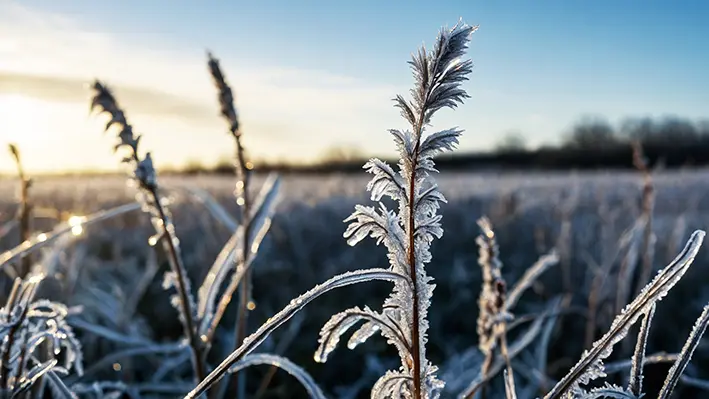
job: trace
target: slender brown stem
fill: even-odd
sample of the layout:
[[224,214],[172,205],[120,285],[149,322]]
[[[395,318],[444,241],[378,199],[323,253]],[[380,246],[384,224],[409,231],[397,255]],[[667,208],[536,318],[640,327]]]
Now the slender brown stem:
[[509,354],[506,335],[507,327],[506,323],[504,323],[500,326],[501,330],[501,334],[499,339],[501,355],[502,355],[506,363],[507,371],[508,374],[512,380],[512,389],[514,389],[514,380],[513,371]]
[[[15,162],[20,183],[20,208],[18,213],[19,233],[20,244],[30,240],[31,230],[31,209],[29,191],[31,183],[30,179],[26,175],[21,160],[20,152],[16,145],[10,143],[9,148]],[[31,267],[31,259],[29,255],[21,255],[20,262],[18,269],[18,274],[20,278],[24,278],[30,271]]]
[[[494,357],[494,351],[490,351],[486,356],[482,365],[481,368],[480,374],[482,382],[479,386],[481,393],[480,398],[484,399],[486,394],[486,381],[485,379],[488,375],[490,368],[493,363]],[[466,398],[467,399],[473,398],[477,390],[472,390]]]
[[[20,175],[21,181],[21,207],[19,217],[19,223],[20,239],[22,243],[30,240],[31,230],[31,207],[29,197],[29,191],[30,181],[23,176],[25,175]],[[22,255],[19,278],[23,278],[31,271],[31,259],[30,255]]]
[[646,223],[644,227],[642,245],[641,243],[642,265],[641,274],[636,289],[637,295],[649,281],[653,270],[653,252],[650,250],[653,231],[653,214],[655,192],[651,172],[649,166],[644,158],[641,143],[637,141],[633,143],[633,160],[636,167],[643,175],[642,208],[642,214],[646,219]]
[[409,185],[409,199],[408,204],[409,208],[408,221],[408,238],[409,242],[407,258],[412,286],[413,312],[412,345],[414,392],[414,399],[422,399],[421,384],[421,361],[420,356],[419,305],[415,250],[415,211],[414,207],[415,197],[416,168],[417,168],[418,155],[423,124],[423,111],[422,109],[416,129],[416,142],[413,155]]
[[[250,208],[250,203],[248,195],[249,181],[249,176],[244,147],[241,141],[241,132],[233,128],[232,133],[236,141],[237,159],[236,171],[239,179],[238,186],[238,200],[241,207],[242,224],[244,228],[242,251],[242,261],[246,266],[250,252],[249,232],[251,221],[249,216]],[[243,342],[247,335],[249,305],[251,301],[251,270],[247,269],[242,280],[240,288],[235,342],[234,349],[238,348]],[[235,384],[237,392],[237,398],[242,399],[245,397],[245,390],[246,384],[245,373],[243,372],[233,374],[231,384]]]
[[174,238],[167,227],[168,219],[162,206],[156,188],[149,188],[149,190],[160,218],[163,224],[163,231],[164,235],[161,240],[168,253],[168,259],[172,270],[175,274],[177,282],[177,289],[184,319],[184,325],[185,333],[188,339],[192,353],[193,365],[198,382],[203,380],[206,375],[201,350],[201,344],[196,335],[195,323],[193,319],[193,315],[185,282],[184,269],[181,259],[174,244]]

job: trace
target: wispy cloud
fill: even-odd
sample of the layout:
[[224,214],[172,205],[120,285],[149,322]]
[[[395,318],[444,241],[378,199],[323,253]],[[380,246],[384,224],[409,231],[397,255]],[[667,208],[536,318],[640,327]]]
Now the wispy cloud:
[[[202,102],[144,87],[134,87],[121,85],[115,88],[115,92],[121,99],[125,106],[153,116],[182,119],[195,123],[214,120],[214,108]],[[0,94],[13,94],[31,97],[53,102],[59,102],[76,103],[87,107],[89,94],[87,86],[90,82],[82,79],[65,77],[32,75],[19,72],[6,72],[0,71]]]
[[[189,159],[214,160],[225,153],[224,122],[219,119],[215,95],[206,68],[204,49],[166,47],[162,52],[144,47],[139,43],[124,43],[120,37],[86,28],[82,20],[26,8],[14,2],[0,2],[0,37],[9,38],[0,49],[0,95],[18,95],[52,103],[66,104],[72,110],[54,122],[57,137],[77,129],[77,125],[85,126],[89,92],[85,86],[96,76],[110,84],[140,131],[146,132],[145,139],[158,153],[171,153],[170,163],[179,163]],[[401,89],[384,85],[373,85],[354,78],[324,71],[302,70],[283,65],[245,65],[235,53],[218,54],[235,91],[252,154],[266,158],[308,159],[319,155],[329,147],[342,143],[345,137],[357,137],[365,151],[377,153],[389,149],[385,129],[398,122],[398,115],[391,107],[390,98]],[[48,168],[41,161],[44,154],[26,156],[30,168]],[[32,132],[14,132],[20,141],[31,139],[22,137]],[[99,165],[90,164],[86,167],[109,167],[109,159]],[[0,160],[0,170],[9,166]]]

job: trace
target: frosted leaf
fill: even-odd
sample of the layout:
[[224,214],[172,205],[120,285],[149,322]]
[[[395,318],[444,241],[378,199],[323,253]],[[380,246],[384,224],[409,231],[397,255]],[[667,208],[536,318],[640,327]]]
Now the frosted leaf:
[[408,399],[412,397],[411,388],[413,381],[412,377],[399,371],[387,371],[383,376],[379,378],[372,388],[371,394],[371,398],[376,399]]
[[[319,346],[313,358],[318,362],[325,362],[328,356],[336,347],[339,342],[341,336],[360,321],[366,321],[363,327],[370,326],[365,332],[370,336],[376,332],[381,330],[382,335],[386,337],[389,343],[397,347],[405,356],[409,356],[407,338],[402,332],[401,323],[395,319],[396,315],[390,309],[381,314],[373,311],[367,307],[363,309],[356,307],[339,313],[333,316],[323,327],[320,332]],[[365,336],[363,340],[360,331],[359,337],[351,337],[358,343],[362,342],[369,336]]]
[[26,391],[33,385],[44,375],[48,372],[55,368],[58,362],[56,359],[50,359],[31,368],[19,381],[19,385],[13,389],[13,396],[17,396]]
[[513,375],[509,373],[507,369],[503,370],[505,385],[505,389],[506,399],[517,399],[514,380]]
[[440,203],[445,203],[446,200],[442,193],[438,190],[438,186],[434,184],[427,189],[422,191],[418,191],[415,200],[414,208],[416,213],[427,216],[434,215],[439,208]]
[[[414,156],[414,150],[416,142],[414,137],[412,133],[408,130],[402,131],[395,129],[389,129],[390,134],[392,134],[396,146],[400,156],[400,162],[406,162],[411,160]],[[401,176],[406,180],[407,176]],[[408,171],[411,171],[410,166]]]
[[254,243],[256,237],[260,235],[264,225],[272,218],[279,200],[279,193],[281,180],[278,175],[271,173],[263,184],[259,193],[252,203],[249,214],[249,243]]
[[604,398],[619,399],[639,399],[640,397],[618,386],[607,383],[602,387],[595,388],[588,392],[584,392],[574,398],[583,399],[600,399]]
[[354,332],[348,341],[347,346],[349,349],[353,349],[364,342],[375,334],[380,331],[380,327],[376,323],[372,322],[365,322],[359,329]]
[[[8,263],[16,260],[23,256],[31,253],[55,242],[61,238],[66,237],[72,240],[78,237],[71,234],[76,226],[66,222],[58,225],[50,232],[46,232],[35,236],[26,243],[20,245],[10,250],[0,254],[0,267],[4,267]],[[130,203],[92,214],[81,219],[81,226],[84,227],[119,216],[126,213],[140,209],[141,205],[134,203]],[[69,244],[59,246],[62,248]]]
[[315,361],[322,363],[327,361],[328,354],[334,350],[339,342],[341,335],[365,318],[363,310],[357,307],[333,315],[330,319],[323,327],[320,332],[319,346],[314,357]]
[[271,173],[261,188],[259,194],[253,202],[250,209],[249,222],[249,234],[248,241],[250,246],[249,251],[251,255],[247,259],[246,264],[243,263],[244,241],[244,226],[239,226],[220,252],[205,278],[199,290],[197,313],[200,320],[199,334],[206,334],[214,315],[215,309],[222,286],[227,276],[232,272],[234,277],[238,277],[236,273],[237,266],[248,268],[256,257],[258,247],[270,227],[272,218],[278,199],[278,192],[280,185],[280,178],[276,175]]
[[178,187],[178,189],[186,191],[190,196],[203,205],[213,218],[229,231],[233,232],[237,229],[238,225],[237,221],[231,215],[210,193],[203,189],[190,185]]
[[359,283],[378,280],[387,281],[409,281],[407,276],[384,269],[364,269],[338,275],[315,287],[291,301],[286,307],[263,323],[256,331],[245,339],[243,344],[228,356],[204,379],[189,393],[184,398],[193,399],[200,395],[223,377],[230,367],[257,348],[272,332],[292,317],[314,299],[332,290],[342,287]]
[[270,365],[275,366],[285,371],[298,380],[306,390],[310,398],[319,399],[326,399],[322,391],[312,378],[305,370],[288,359],[277,355],[269,354],[253,354],[245,357],[229,369],[229,373],[235,373],[247,367],[254,365]]
[[349,245],[353,246],[368,236],[376,239],[378,244],[387,239],[396,244],[403,249],[403,242],[402,233],[399,228],[397,216],[394,212],[388,211],[384,205],[380,203],[380,213],[372,207],[357,205],[353,214],[344,221],[353,221],[347,228],[344,235]]
[[427,361],[425,366],[423,383],[424,393],[424,397],[431,399],[437,399],[440,397],[440,393],[443,389],[445,387],[445,383],[441,380],[437,378],[438,367],[433,365]]
[[394,99],[396,107],[400,108],[402,117],[403,117],[412,125],[416,123],[416,117],[414,111],[409,103],[401,96],[397,95],[395,99]]
[[458,139],[463,131],[456,128],[449,129],[433,133],[423,140],[420,147],[419,158],[431,158],[443,152],[454,150],[459,143]]
[[52,393],[53,397],[61,397],[71,399],[78,399],[78,397],[72,390],[67,387],[54,370],[50,370],[50,371],[46,373],[48,383],[48,387]]
[[416,221],[416,236],[424,239],[428,243],[432,242],[434,238],[440,239],[443,234],[443,230],[440,223],[442,219],[442,215],[436,215],[432,216],[423,216]]
[[628,391],[639,397],[642,393],[643,369],[645,358],[646,345],[649,334],[649,330],[655,311],[656,306],[654,303],[645,316],[641,324],[641,327],[637,337],[636,346],[631,361],[631,367],[628,385]]
[[669,371],[662,388],[657,399],[669,399],[673,390],[691,359],[693,353],[699,344],[702,337],[709,324],[709,305],[706,305],[703,310],[700,316],[696,321],[692,330],[677,359]]
[[198,291],[198,315],[202,321],[203,329],[205,322],[205,318],[214,313],[214,307],[221,286],[224,280],[229,273],[235,266],[237,254],[242,253],[243,243],[243,235],[244,231],[243,227],[239,227],[226,243],[215,260]]
[[[0,311],[0,341],[2,345],[1,351],[8,355],[7,361],[0,366],[0,373],[6,373],[19,378],[10,378],[6,385],[13,397],[19,395],[34,384],[38,378],[50,371],[64,372],[73,368],[80,377],[83,373],[82,358],[82,348],[71,327],[65,320],[70,311],[65,305],[42,299],[34,300],[38,287],[44,276],[29,274],[25,280],[16,279],[6,303]],[[29,360],[35,356],[42,342],[49,342],[50,358],[40,364],[34,364]]]
[[705,234],[702,230],[696,230],[692,235],[682,252],[666,267],[660,271],[657,275],[641,292],[614,320],[608,332],[596,342],[590,350],[585,351],[582,357],[579,361],[545,397],[545,399],[557,398],[575,387],[586,384],[591,381],[604,375],[602,361],[610,355],[614,345],[627,335],[629,329],[638,319],[642,315],[647,313],[655,303],[661,300],[686,272],[693,261],[703,241]]
[[404,184],[402,178],[387,164],[379,159],[373,158],[363,165],[367,172],[374,175],[367,186],[367,190],[371,192],[371,200],[378,201],[385,195],[390,197],[395,200],[405,196]]
[[518,280],[513,288],[506,293],[505,309],[509,312],[516,304],[526,290],[547,270],[558,263],[559,259],[557,252],[553,249],[551,252],[539,258],[536,263],[526,270],[523,276]]

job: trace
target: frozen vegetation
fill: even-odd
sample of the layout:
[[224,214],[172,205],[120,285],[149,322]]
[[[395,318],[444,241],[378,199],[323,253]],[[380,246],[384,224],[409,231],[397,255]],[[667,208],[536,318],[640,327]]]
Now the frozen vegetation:
[[[231,88],[212,54],[208,60],[222,116],[235,143],[236,177],[158,178],[151,153],[139,146],[140,137],[108,87],[98,80],[92,86],[92,107],[105,117],[129,172],[128,178],[67,178],[7,179],[0,182],[0,258],[3,307],[0,314],[0,397],[263,398],[326,397],[349,398],[621,398],[699,396],[709,388],[709,352],[702,337],[709,321],[709,276],[705,271],[709,257],[701,247],[709,217],[709,171],[649,171],[637,147],[635,173],[436,173],[435,155],[455,149],[463,129],[427,130],[432,117],[440,109],[464,107],[468,95],[461,86],[473,69],[465,51],[475,28],[462,24],[441,31],[432,47],[414,52],[410,65],[414,76],[410,99],[398,95],[394,101],[402,116],[402,129],[389,131],[399,163],[393,166],[372,158],[360,175],[259,176],[250,172]],[[12,151],[21,166],[20,150]]]

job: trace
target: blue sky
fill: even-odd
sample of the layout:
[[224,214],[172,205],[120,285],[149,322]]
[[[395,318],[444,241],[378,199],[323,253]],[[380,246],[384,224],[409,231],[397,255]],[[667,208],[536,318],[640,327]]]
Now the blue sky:
[[[460,18],[481,28],[473,37],[469,54],[476,66],[467,87],[472,98],[456,112],[445,112],[433,123],[441,129],[455,124],[467,130],[460,147],[465,150],[489,148],[509,131],[521,131],[531,145],[558,141],[560,134],[584,114],[601,115],[616,123],[621,117],[676,115],[696,119],[709,116],[709,1],[449,1],[437,6],[435,2],[373,1],[344,2],[324,1],[125,1],[121,2],[0,0],[0,33],[17,39],[18,45],[0,49],[0,58],[17,60],[0,65],[0,106],[47,110],[47,120],[56,119],[47,130],[43,140],[29,139],[31,131],[8,138],[25,147],[30,168],[45,170],[113,167],[108,142],[96,130],[91,138],[83,138],[98,125],[86,117],[85,105],[58,85],[48,95],[25,75],[55,78],[73,82],[99,76],[118,86],[136,90],[123,101],[159,163],[178,164],[194,158],[209,163],[228,153],[229,143],[219,119],[211,121],[214,96],[203,64],[206,47],[220,57],[236,93],[253,157],[311,160],[333,146],[351,146],[371,154],[388,155],[393,149],[385,129],[405,127],[389,98],[408,89],[411,79],[406,61],[419,44],[432,43],[440,26],[453,24]],[[158,109],[159,95],[147,101],[146,93],[167,93],[175,104]],[[63,143],[69,146],[70,157],[49,153]],[[2,88],[3,81],[22,80],[9,93]],[[19,122],[4,127],[0,136],[18,130]],[[179,107],[194,110],[181,115],[169,112]],[[30,33],[36,38],[30,45],[22,41]],[[79,146],[90,146],[91,151],[78,151]],[[0,171],[9,165],[0,158]]]

